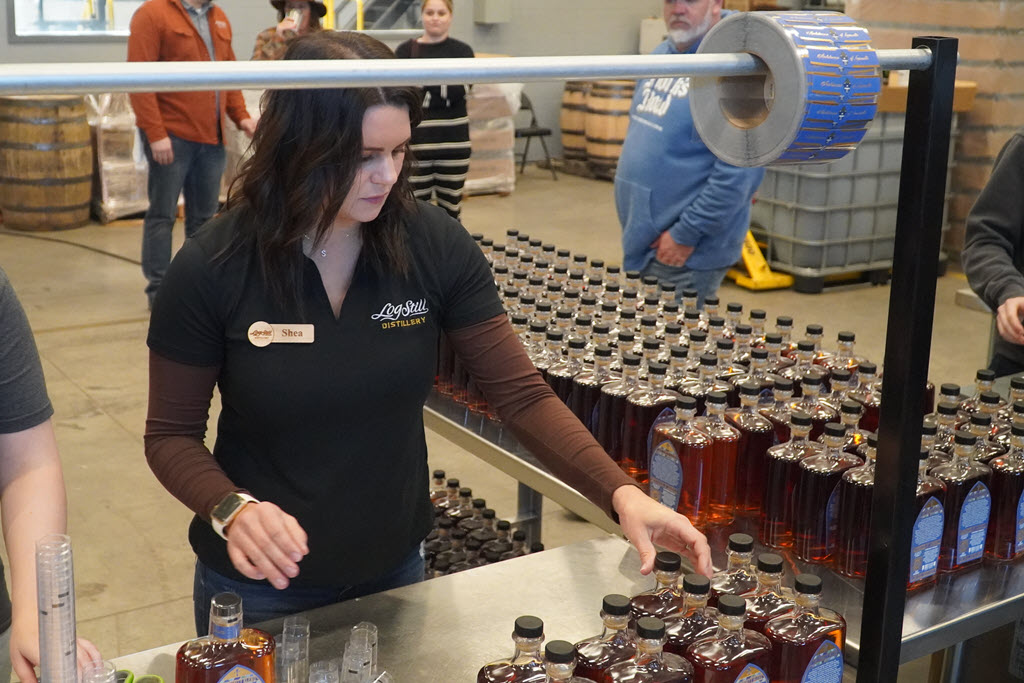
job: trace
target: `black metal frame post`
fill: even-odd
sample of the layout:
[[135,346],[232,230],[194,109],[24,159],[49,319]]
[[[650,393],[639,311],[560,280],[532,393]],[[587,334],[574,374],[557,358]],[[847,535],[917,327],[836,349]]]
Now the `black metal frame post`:
[[890,683],[897,679],[908,577],[924,391],[927,380],[948,159],[958,41],[950,37],[914,37],[913,48],[926,47],[933,51],[931,68],[910,73],[885,354],[877,460],[871,517],[870,544],[857,677],[857,683]]

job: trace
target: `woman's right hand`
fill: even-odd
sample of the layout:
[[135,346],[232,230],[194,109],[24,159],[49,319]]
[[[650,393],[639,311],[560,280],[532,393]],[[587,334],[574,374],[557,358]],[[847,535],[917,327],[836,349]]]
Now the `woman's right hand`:
[[291,16],[287,16],[276,26],[276,34],[282,38],[288,37],[285,34],[297,32],[298,28],[297,24]]
[[273,503],[263,501],[247,504],[226,529],[228,554],[235,568],[246,577],[256,580],[266,579],[278,590],[287,588],[290,579],[299,574],[298,564],[308,552],[307,535],[295,518],[286,513]]

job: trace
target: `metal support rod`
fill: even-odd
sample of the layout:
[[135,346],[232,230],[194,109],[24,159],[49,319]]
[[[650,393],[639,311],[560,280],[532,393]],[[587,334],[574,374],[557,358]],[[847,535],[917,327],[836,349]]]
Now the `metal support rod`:
[[897,680],[910,561],[921,428],[930,351],[951,124],[958,41],[952,38],[914,37],[913,47],[926,46],[932,50],[933,61],[929,70],[910,73],[886,344],[877,458],[871,517],[869,556],[865,588],[857,683],[890,683]]
[[[697,55],[577,56],[502,58],[485,59],[252,61],[236,62],[114,62],[67,64],[11,64],[0,66],[0,95],[37,94],[86,94],[100,92],[198,91],[215,89],[264,88],[280,89],[543,81],[558,80],[690,76],[713,77],[766,74],[766,65],[754,55],[742,53]],[[932,60],[928,50],[878,50],[881,69],[926,69]]]

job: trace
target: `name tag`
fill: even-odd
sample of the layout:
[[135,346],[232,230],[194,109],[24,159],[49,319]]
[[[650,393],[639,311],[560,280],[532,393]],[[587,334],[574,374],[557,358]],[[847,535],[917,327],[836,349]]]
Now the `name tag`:
[[314,325],[308,324],[273,324],[262,321],[257,321],[250,326],[247,333],[249,341],[256,347],[264,347],[272,343],[302,343],[306,344],[314,342]]

